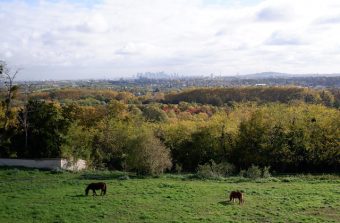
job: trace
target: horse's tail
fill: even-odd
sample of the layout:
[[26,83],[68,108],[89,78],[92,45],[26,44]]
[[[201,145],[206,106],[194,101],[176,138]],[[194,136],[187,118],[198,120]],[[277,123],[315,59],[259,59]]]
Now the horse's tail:
[[241,193],[241,198],[243,204],[244,202],[244,197],[243,193]]
[[106,193],[107,187],[105,183],[104,182],[103,191],[103,195],[107,194]]

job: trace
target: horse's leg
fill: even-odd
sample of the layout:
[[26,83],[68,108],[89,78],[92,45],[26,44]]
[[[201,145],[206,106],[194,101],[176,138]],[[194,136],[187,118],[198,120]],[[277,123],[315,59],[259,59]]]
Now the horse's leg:
[[93,196],[97,196],[95,189],[93,189]]

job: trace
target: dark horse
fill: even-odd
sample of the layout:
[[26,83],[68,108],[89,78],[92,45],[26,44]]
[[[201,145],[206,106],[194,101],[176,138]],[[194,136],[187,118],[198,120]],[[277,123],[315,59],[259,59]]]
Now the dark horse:
[[96,190],[101,190],[101,194],[99,195],[105,195],[106,193],[106,188],[107,190],[106,184],[102,182],[97,182],[99,183],[90,183],[85,190],[85,194],[88,195],[89,190],[92,190],[93,192],[93,196],[96,195],[97,195],[95,191]]
[[244,196],[242,192],[238,191],[232,191],[230,194],[229,199],[230,197],[230,202],[233,201],[234,203],[235,199],[237,199],[239,200],[239,204],[245,203],[244,202]]

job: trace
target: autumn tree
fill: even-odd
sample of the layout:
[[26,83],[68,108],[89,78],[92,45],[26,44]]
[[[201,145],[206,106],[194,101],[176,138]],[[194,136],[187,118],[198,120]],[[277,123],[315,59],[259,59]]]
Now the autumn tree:
[[15,79],[20,70],[21,69],[12,70],[5,62],[1,62],[0,67],[0,77],[2,80],[4,84],[5,88],[5,98],[3,102],[2,100],[2,106],[4,109],[4,113],[5,115],[3,124],[2,128],[7,129],[10,122],[11,118],[13,118],[12,103],[13,99],[15,98],[19,88],[14,82]]
[[15,85],[14,81],[16,77],[19,72],[19,69],[13,71],[4,61],[0,61],[0,87],[4,85],[4,97],[2,101],[0,101],[0,156],[10,156],[10,151],[11,138],[13,134],[13,126],[15,122],[15,114],[12,108],[12,102],[15,97],[19,89],[17,85]]
[[134,135],[129,142],[129,146],[127,152],[127,156],[126,161],[127,169],[135,171],[140,174],[145,174],[158,175],[162,173],[167,169],[170,169],[172,165],[171,160],[170,152],[159,139],[154,136],[153,132],[144,128],[140,128]]

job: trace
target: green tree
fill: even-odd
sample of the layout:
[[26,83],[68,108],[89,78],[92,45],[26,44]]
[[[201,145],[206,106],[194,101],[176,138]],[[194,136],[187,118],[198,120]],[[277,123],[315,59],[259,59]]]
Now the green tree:
[[96,132],[94,129],[81,126],[80,126],[76,123],[72,123],[66,135],[65,134],[65,139],[61,147],[61,156],[67,158],[76,160],[79,159],[84,159],[91,162],[93,160],[91,156],[92,152],[93,144],[93,142]]
[[[61,156],[61,150],[60,148],[64,140],[63,136],[66,134],[70,123],[62,116],[61,108],[56,107],[55,104],[38,101],[29,101],[27,105],[27,110],[30,111],[27,115],[28,131],[28,139],[27,146],[26,150],[24,145],[25,139],[25,134],[24,127],[20,123],[17,129],[17,134],[13,137],[12,144],[13,147],[17,152],[18,157],[33,158],[53,158]],[[23,112],[19,112],[19,116],[24,116]]]
[[143,110],[143,115],[146,119],[147,120],[153,122],[164,122],[168,120],[168,118],[165,112],[156,105],[154,104],[146,106]]
[[135,171],[140,174],[145,174],[158,175],[162,173],[167,169],[170,169],[172,165],[171,160],[170,152],[159,139],[155,137],[152,131],[140,128],[130,140],[127,154],[126,163],[128,169]]
[[124,164],[126,155],[126,152],[130,137],[132,134],[133,128],[132,124],[125,120],[121,120],[112,118],[108,120],[105,119],[97,125],[97,133],[94,138],[92,156],[95,161],[95,165],[102,166],[100,165],[106,164],[108,168],[113,169],[123,169],[125,168]]
[[320,95],[322,101],[324,105],[329,106],[329,107],[334,106],[335,100],[335,99],[332,93],[329,91],[324,90],[324,91],[321,92]]
[[268,132],[268,127],[264,121],[263,116],[263,112],[258,111],[253,113],[249,120],[245,120],[240,123],[239,132],[238,137],[236,141],[236,145],[232,153],[232,158],[237,165],[242,168],[247,168],[253,164],[256,165],[262,165],[266,164],[270,157],[269,157],[266,149],[265,144],[267,140]]

